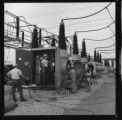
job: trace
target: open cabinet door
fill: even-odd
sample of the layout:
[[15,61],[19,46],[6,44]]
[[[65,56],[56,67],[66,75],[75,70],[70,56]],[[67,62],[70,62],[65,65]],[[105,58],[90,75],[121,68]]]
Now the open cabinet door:
[[40,62],[39,58],[36,58],[36,77],[35,75],[36,80],[36,84],[39,85],[41,84],[40,77],[40,70],[41,72]]

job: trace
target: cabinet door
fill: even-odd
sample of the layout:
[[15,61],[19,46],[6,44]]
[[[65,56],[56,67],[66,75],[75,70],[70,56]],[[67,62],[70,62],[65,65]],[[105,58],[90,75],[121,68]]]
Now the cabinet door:
[[40,84],[40,60],[36,60],[36,84]]

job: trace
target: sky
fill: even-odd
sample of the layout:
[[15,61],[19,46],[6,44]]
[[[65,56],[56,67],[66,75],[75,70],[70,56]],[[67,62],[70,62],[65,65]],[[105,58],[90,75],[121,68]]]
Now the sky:
[[[27,22],[34,24],[41,28],[46,28],[48,32],[49,31],[58,35],[59,35],[59,27],[61,20],[61,19],[70,18],[81,17],[89,15],[94,13],[102,9],[110,3],[108,2],[89,2],[84,3],[80,2],[78,3],[5,3],[4,6],[4,10],[7,10],[12,13],[18,16],[24,16]],[[93,16],[82,19],[74,20],[64,20],[65,28],[65,35],[69,37],[69,41],[72,42],[72,37],[74,34],[74,32],[81,31],[85,31],[89,30],[102,28],[105,27],[113,22],[106,8],[105,10]],[[115,23],[113,23],[110,27],[110,29],[108,28],[102,30],[90,32],[83,32],[77,33],[78,39],[78,48],[81,49],[82,45],[82,40],[85,39],[92,39],[99,40],[111,37],[116,32],[115,29]],[[109,46],[117,42],[114,40],[116,39],[115,35],[112,39],[109,39],[105,41],[91,41],[85,40],[86,44],[86,50],[92,57],[94,54],[94,49],[97,47],[104,47]],[[5,51],[5,59],[15,61],[15,54],[14,50],[9,51],[7,48]],[[108,8],[113,19],[115,20],[115,3],[112,3]],[[111,58],[109,57],[115,58],[115,51],[110,51],[114,53],[110,54],[106,54],[102,53],[102,57],[105,58]],[[4,19],[6,23],[12,21],[12,18],[11,18],[5,14],[5,19]],[[110,48],[106,48],[107,50],[109,49],[113,49],[116,47],[114,46]],[[8,58],[8,53],[11,54]],[[32,26],[30,30],[33,30]],[[44,31],[42,34],[45,35]],[[102,50],[104,49],[100,49],[98,50]],[[30,37],[29,40],[31,41]],[[23,25],[25,24],[20,24]]]

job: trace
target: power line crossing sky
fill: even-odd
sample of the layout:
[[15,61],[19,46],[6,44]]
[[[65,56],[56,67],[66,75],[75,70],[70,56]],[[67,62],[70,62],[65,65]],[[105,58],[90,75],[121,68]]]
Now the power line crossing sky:
[[[111,2],[89,2],[84,3],[80,2],[78,3],[5,3],[5,10],[7,10],[18,16],[23,16],[25,17],[27,22],[34,24],[36,24],[38,27],[45,28],[49,31],[58,35],[59,33],[59,27],[61,20],[61,19],[70,18],[81,17],[89,15],[94,13],[102,9],[110,3]],[[93,29],[98,29],[106,26],[113,22],[111,18],[112,17],[115,21],[115,3],[113,2],[108,8],[110,14],[108,13],[107,9],[104,10],[98,14],[87,18],[75,20],[64,21],[65,27],[65,32],[66,36],[70,36],[71,39],[75,31],[83,31]],[[78,39],[78,46],[80,50],[82,46],[82,42],[83,38],[95,39],[98,40],[107,38],[113,35],[114,32],[115,35],[115,23],[110,26],[111,27],[103,30],[86,33],[77,33]],[[86,42],[86,49],[88,54],[89,52],[92,57],[94,53],[94,49],[99,46],[104,46],[102,47],[111,45],[116,42],[115,41],[116,37],[113,37],[113,39],[99,42],[87,41]],[[102,54],[103,58],[107,58],[110,57],[115,58],[115,53],[111,53],[113,54]],[[10,21],[6,16],[5,22]],[[115,48],[115,45],[113,48],[109,48],[111,49]]]

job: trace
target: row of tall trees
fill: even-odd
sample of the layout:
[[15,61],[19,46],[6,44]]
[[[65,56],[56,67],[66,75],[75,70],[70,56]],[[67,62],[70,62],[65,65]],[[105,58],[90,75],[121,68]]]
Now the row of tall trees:
[[96,50],[94,50],[94,51],[94,61],[96,61],[102,63],[102,55],[98,53],[100,52],[96,52]]

